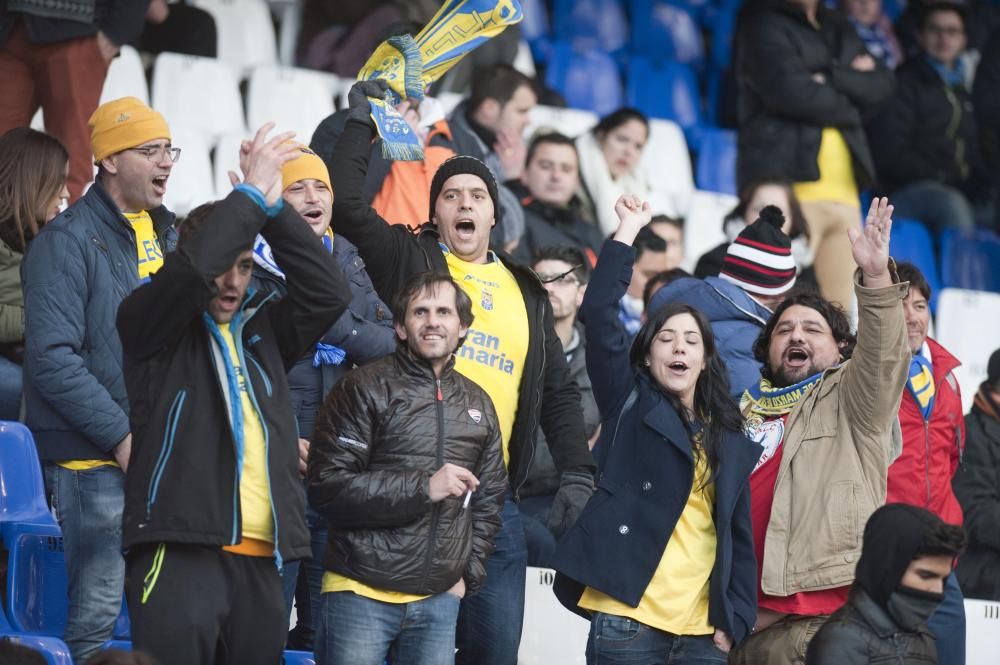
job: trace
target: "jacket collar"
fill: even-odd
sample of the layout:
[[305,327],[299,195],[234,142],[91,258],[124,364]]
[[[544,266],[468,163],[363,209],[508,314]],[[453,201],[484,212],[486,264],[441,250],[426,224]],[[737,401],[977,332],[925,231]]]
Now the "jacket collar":
[[[875,602],[859,585],[855,584],[851,592],[851,602],[879,638],[886,639],[891,638],[894,634],[911,632],[900,628],[884,609]],[[923,625],[917,632],[933,637],[933,634]]]
[[[433,381],[438,380],[429,364],[424,360],[414,355],[405,343],[397,340],[397,346],[394,354],[401,368],[409,375]],[[447,362],[441,373],[440,380],[443,382],[451,378],[454,371],[455,357],[454,352]]]
[[682,420],[678,412],[656,384],[647,371],[643,370],[639,372],[638,379],[640,385],[644,384],[646,388],[654,397],[654,402],[652,406],[642,417],[643,423],[668,440],[689,458],[694,459],[690,441],[691,433],[688,427]]
[[925,342],[930,350],[931,357],[930,359],[935,383],[939,385],[942,380],[951,372],[962,364],[957,358],[945,349],[942,345],[931,338],[927,336]]
[[[96,179],[93,183],[84,198],[91,206],[108,214],[107,215],[99,214],[99,218],[118,233],[131,228],[122,212],[102,184],[100,179]],[[154,230],[157,236],[161,237],[176,221],[175,215],[164,206],[164,204],[148,212],[153,222]],[[111,223],[112,216],[120,223],[116,224]]]

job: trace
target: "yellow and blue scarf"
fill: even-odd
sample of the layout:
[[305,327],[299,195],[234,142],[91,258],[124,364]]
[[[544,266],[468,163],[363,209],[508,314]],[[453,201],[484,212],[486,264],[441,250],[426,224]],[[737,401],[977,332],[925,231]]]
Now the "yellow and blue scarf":
[[406,161],[423,160],[423,150],[419,139],[394,107],[407,98],[422,99],[426,86],[441,77],[466,54],[512,25],[522,21],[523,15],[518,0],[447,0],[431,20],[415,38],[408,35],[392,37],[378,47],[357,75],[359,80],[384,79],[391,87],[384,100],[369,98],[372,116],[382,141],[382,155],[388,159]]
[[740,402],[740,409],[745,412],[749,405],[751,414],[765,418],[784,415],[790,412],[819,380],[822,376],[822,372],[811,376],[793,385],[782,388],[774,388],[769,380],[762,378],[757,385],[752,386],[743,392]]
[[930,362],[921,354],[917,352],[911,360],[907,382],[907,387],[921,411],[924,420],[929,421],[935,398],[935,385]]

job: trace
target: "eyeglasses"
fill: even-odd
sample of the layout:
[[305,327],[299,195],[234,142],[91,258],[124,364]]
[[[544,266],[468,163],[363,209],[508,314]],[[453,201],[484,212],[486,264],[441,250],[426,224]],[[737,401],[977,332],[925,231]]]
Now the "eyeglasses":
[[171,162],[178,163],[182,148],[165,145],[163,146],[155,146],[131,148],[129,150],[137,152],[145,156],[150,161],[156,163],[161,162],[164,156],[168,156]]
[[562,273],[556,274],[535,273],[542,284],[558,283],[563,285],[574,284],[578,284],[581,282],[571,273],[583,267],[581,263]]
[[964,34],[964,29],[960,27],[950,26],[927,25],[926,30],[930,33],[938,36],[951,37],[956,37]]

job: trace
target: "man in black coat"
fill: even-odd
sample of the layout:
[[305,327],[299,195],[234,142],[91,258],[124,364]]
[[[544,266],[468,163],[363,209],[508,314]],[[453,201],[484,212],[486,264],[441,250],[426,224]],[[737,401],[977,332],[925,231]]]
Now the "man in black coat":
[[[150,652],[164,665],[272,665],[281,659],[288,626],[280,574],[284,562],[311,556],[310,538],[305,521],[297,430],[285,374],[345,310],[351,295],[340,268],[304,219],[281,199],[281,165],[299,151],[287,132],[267,141],[268,124],[240,151],[244,180],[225,200],[196,208],[183,223],[178,251],[166,256],[162,269],[121,303],[116,324],[122,342],[133,445],[126,481],[123,545],[128,551],[126,589],[134,647]],[[287,293],[280,301],[249,288],[253,264],[251,247],[259,231],[285,269]]]
[[944,582],[951,573],[954,560],[964,549],[966,535],[960,526],[949,525],[928,510],[904,504],[888,504],[873,513],[864,530],[863,548],[850,598],[846,604],[829,618],[811,641],[806,655],[806,665],[861,665],[890,662],[912,665],[937,663],[937,649],[926,623],[943,599]]
[[823,296],[848,308],[851,302],[853,265],[847,231],[856,227],[861,214],[858,190],[875,181],[875,169],[864,129],[865,120],[893,93],[893,73],[870,55],[846,18],[815,0],[769,0],[766,10],[748,15],[738,33],[739,123],[737,174],[741,188],[766,178],[792,181],[809,229],[818,282]]
[[589,267],[593,267],[605,237],[597,226],[584,220],[580,212],[581,203],[576,194],[580,184],[578,153],[574,141],[563,134],[553,132],[535,137],[528,149],[525,169],[518,182],[511,181],[507,184],[519,198],[524,211],[525,231],[513,253],[514,257],[525,265],[530,265],[539,249],[547,247],[564,246],[574,247],[584,253]]
[[971,94],[966,85],[966,62],[963,56],[966,45],[965,13],[960,4],[939,3],[926,6],[918,35],[921,46],[921,55],[909,59],[896,70],[897,88],[895,95],[869,127],[880,184],[892,200],[898,217],[919,219],[937,231],[947,227],[969,231],[975,224],[978,207],[985,222],[990,223],[989,178],[981,158],[978,127]]
[[364,201],[362,189],[375,130],[366,97],[384,95],[384,81],[356,83],[349,96],[351,113],[334,153],[338,155],[331,172],[335,197],[332,229],[356,245],[379,296],[390,302],[413,274],[421,272],[450,272],[472,300],[475,323],[458,354],[457,371],[479,383],[492,397],[498,414],[510,484],[496,550],[487,561],[487,581],[481,592],[463,600],[457,638],[459,665],[513,665],[516,661],[522,625],[527,551],[516,501],[535,452],[536,432],[540,423],[561,478],[549,517],[549,527],[559,536],[573,523],[592,492],[594,468],[584,433],[579,391],[571,379],[559,339],[554,330],[552,310],[546,293],[533,272],[504,255],[489,250],[490,231],[496,223],[499,197],[497,184],[486,164],[470,156],[449,158],[436,172],[430,191],[430,221],[416,232],[385,221]]
[[329,545],[325,555],[321,614],[315,648],[318,662],[324,665],[381,665],[388,654],[393,662],[433,665],[453,662],[456,624],[461,599],[482,587],[507,485],[497,414],[485,390],[455,370],[455,352],[468,337],[473,320],[472,303],[465,291],[446,273],[419,273],[398,293],[395,301],[397,352],[354,371],[333,389],[319,414],[308,466],[310,502],[330,525]]

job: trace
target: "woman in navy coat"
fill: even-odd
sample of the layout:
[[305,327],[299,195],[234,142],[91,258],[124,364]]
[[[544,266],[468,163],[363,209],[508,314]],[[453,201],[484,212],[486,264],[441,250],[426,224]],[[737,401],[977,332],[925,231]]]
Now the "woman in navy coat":
[[615,203],[620,225],[612,240],[605,243],[580,310],[588,346],[587,363],[604,426],[593,454],[600,470],[597,488],[578,521],[557,546],[554,566],[558,571],[555,590],[562,604],[592,621],[586,656],[589,664],[627,664],[726,663],[726,653],[752,631],[756,613],[756,566],[752,540],[748,478],[762,450],[742,434],[743,422],[736,404],[728,394],[727,374],[707,320],[696,308],[672,303],[650,315],[632,345],[618,317],[616,304],[629,286],[634,255],[631,243],[650,218],[649,205],[628,194]]

